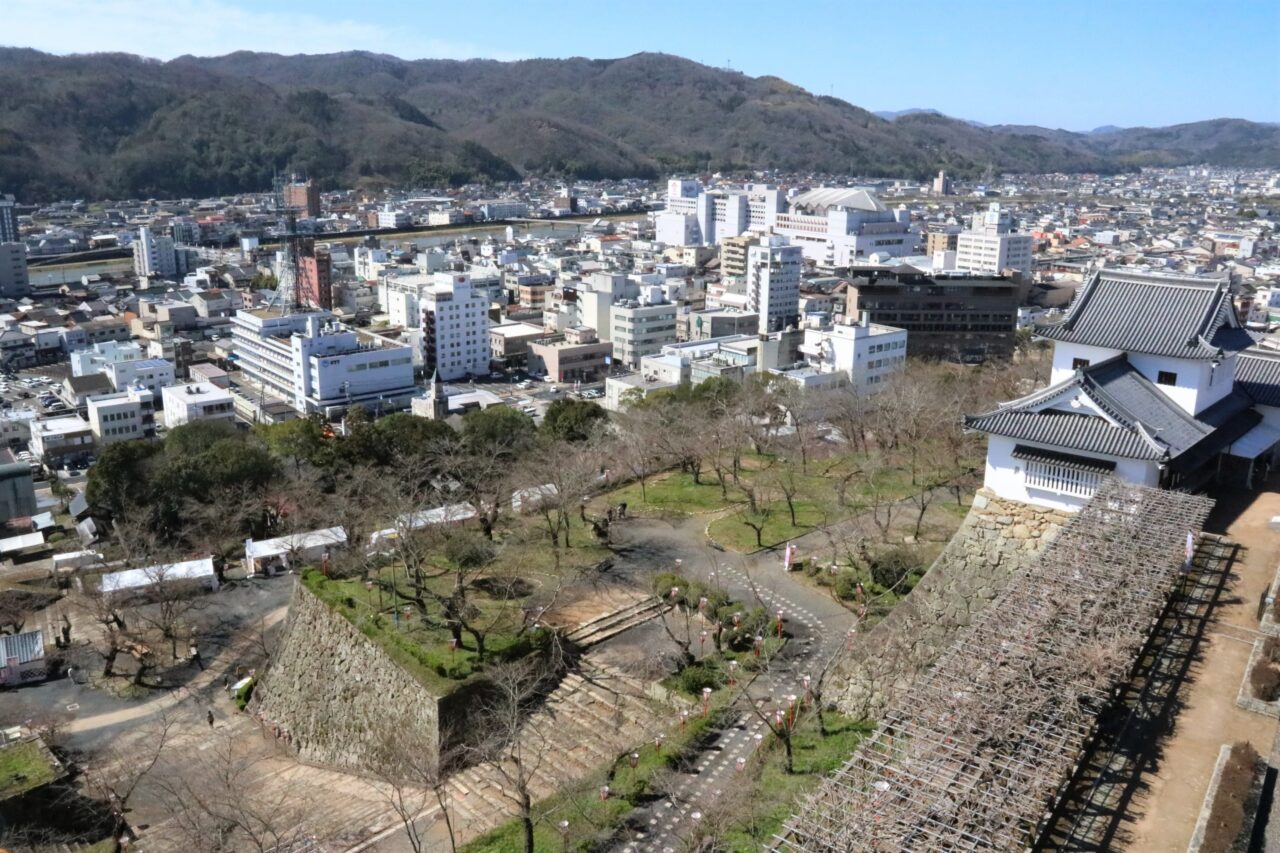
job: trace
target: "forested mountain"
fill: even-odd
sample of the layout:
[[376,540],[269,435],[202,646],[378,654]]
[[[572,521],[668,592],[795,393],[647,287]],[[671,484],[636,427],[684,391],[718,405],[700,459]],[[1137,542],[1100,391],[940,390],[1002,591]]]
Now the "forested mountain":
[[203,195],[266,188],[274,171],[302,170],[330,187],[382,182],[442,184],[536,173],[591,177],[656,176],[675,170],[773,168],[922,178],[942,167],[963,177],[987,171],[1113,171],[1148,164],[1280,165],[1280,128],[1235,119],[1092,135],[1025,127],[984,128],[926,111],[887,120],[836,98],[815,95],[775,77],[754,78],[663,54],[641,54],[617,60],[411,61],[361,52],[311,56],[246,53],[158,62],[115,53],[59,57],[24,49],[0,49],[0,189],[26,199]]

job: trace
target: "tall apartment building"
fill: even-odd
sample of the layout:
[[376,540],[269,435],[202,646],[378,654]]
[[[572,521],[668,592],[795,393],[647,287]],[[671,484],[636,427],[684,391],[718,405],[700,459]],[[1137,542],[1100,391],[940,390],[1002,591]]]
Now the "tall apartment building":
[[5,242],[0,238],[0,297],[15,299],[19,299],[30,295],[32,291],[29,280],[26,250],[25,244],[18,242]]
[[231,320],[234,354],[243,375],[267,392],[285,399],[299,413],[337,414],[351,404],[361,404],[371,409],[394,410],[408,407],[410,401],[419,391],[415,384],[411,349],[406,346],[381,346],[362,339],[360,335],[337,322],[329,312],[313,312],[282,315],[274,310],[237,311]]
[[926,232],[926,254],[931,258],[939,252],[956,251],[959,236],[963,229],[958,225],[948,224],[946,225],[931,225]]
[[763,334],[782,330],[795,324],[799,309],[799,293],[803,250],[797,246],[784,245],[776,238],[765,238],[762,245],[751,245],[747,251],[747,310],[758,314],[758,333]]
[[16,211],[16,203],[13,195],[0,193],[0,244],[19,242]]
[[1015,348],[1018,308],[1024,288],[1011,279],[997,276],[935,275],[876,270],[850,279],[846,316],[857,316],[858,311],[865,311],[872,322],[905,329],[910,333],[912,356],[959,361],[980,361],[988,357],[1009,357]]
[[945,171],[940,170],[932,182],[931,187],[932,194],[938,196],[953,195],[953,190],[952,180],[946,175]]
[[89,423],[96,445],[103,446],[123,441],[152,438],[156,435],[155,422],[155,393],[145,388],[130,388],[116,393],[91,397],[86,405]]
[[998,273],[1010,269],[1029,275],[1032,271],[1032,237],[1028,234],[1013,234],[1010,214],[997,203],[992,203],[986,212],[972,214],[970,228],[959,235],[957,240],[955,268],[960,271]]
[[423,334],[423,365],[425,374],[436,373],[441,380],[451,380],[489,372],[490,349],[488,312],[490,301],[487,291],[473,289],[469,275],[453,273],[434,273],[431,277],[431,284],[420,291],[421,323]]
[[175,217],[169,224],[169,235],[176,244],[186,244],[191,245],[199,243],[201,236],[201,225],[192,217]]
[[297,296],[300,303],[306,307],[324,310],[332,310],[334,306],[333,297],[332,267],[329,249],[316,246],[314,240],[305,239],[300,242],[298,264]]
[[304,181],[295,179],[283,187],[284,203],[287,207],[295,209],[307,218],[318,218],[321,214],[321,202],[319,188],[311,178]]
[[190,257],[187,250],[177,248],[172,237],[154,235],[147,226],[141,226],[138,238],[133,244],[134,273],[140,277],[175,278],[190,271]]
[[747,252],[749,247],[759,241],[757,235],[746,234],[722,240],[720,247],[720,272],[723,277],[732,277],[745,278],[747,274]]

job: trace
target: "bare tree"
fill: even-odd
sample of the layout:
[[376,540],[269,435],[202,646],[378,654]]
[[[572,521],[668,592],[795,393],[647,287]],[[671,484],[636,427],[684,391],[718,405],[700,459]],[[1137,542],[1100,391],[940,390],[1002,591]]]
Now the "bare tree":
[[255,740],[239,741],[229,734],[215,739],[210,747],[170,757],[154,776],[151,783],[185,849],[213,853],[247,850],[263,853],[300,843],[308,837],[307,821],[312,817],[302,791],[275,781],[271,754],[263,754]]
[[131,800],[142,784],[149,779],[167,753],[175,735],[175,720],[161,712],[131,735],[127,746],[118,741],[94,755],[89,763],[81,766],[81,786],[87,795],[109,805],[113,826],[112,837],[116,853],[123,849],[122,838],[134,836],[127,817]]
[[387,726],[373,758],[372,769],[378,781],[375,786],[387,801],[403,825],[407,842],[414,853],[421,853],[429,849],[429,840],[418,822],[433,809],[438,809],[444,824],[451,851],[457,851],[457,834],[454,824],[447,781],[450,774],[460,766],[464,751],[461,746],[450,745],[453,740],[451,732],[441,729],[437,743],[424,744],[412,726]]
[[521,827],[524,853],[534,853],[533,780],[545,762],[552,759],[541,732],[536,727],[523,725],[528,709],[541,693],[548,672],[544,665],[536,661],[525,660],[501,664],[487,670],[492,686],[489,697],[480,703],[479,716],[483,723],[479,730],[486,733],[479,743],[468,747],[478,760],[494,770],[503,781],[502,793],[515,807]]

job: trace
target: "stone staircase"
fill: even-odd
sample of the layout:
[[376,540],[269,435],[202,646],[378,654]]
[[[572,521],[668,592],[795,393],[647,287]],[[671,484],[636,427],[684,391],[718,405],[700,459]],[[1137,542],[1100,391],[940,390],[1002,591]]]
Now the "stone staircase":
[[590,647],[657,616],[667,605],[663,600],[655,596],[650,596],[632,605],[621,608],[585,623],[567,634],[565,638],[582,648]]
[[[576,782],[662,731],[666,711],[646,696],[646,683],[613,668],[584,659],[580,672],[570,672],[521,730],[521,754],[526,756],[525,772],[531,777],[531,791],[535,802],[549,797],[566,786]],[[506,794],[504,775],[491,766],[479,765],[460,772],[450,780],[448,799],[456,825],[464,828],[469,837],[495,827],[516,813],[516,802]]]

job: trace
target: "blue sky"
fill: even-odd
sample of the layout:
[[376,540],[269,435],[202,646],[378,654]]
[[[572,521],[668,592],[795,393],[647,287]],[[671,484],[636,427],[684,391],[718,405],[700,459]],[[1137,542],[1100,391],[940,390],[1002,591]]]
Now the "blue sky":
[[550,0],[447,2],[401,0],[4,0],[0,42],[60,53],[112,50],[168,59],[181,54],[215,55],[241,49],[303,54],[362,49],[411,58],[621,57],[640,51],[661,51],[757,75],[770,74],[873,110],[927,107],[985,123],[1026,123],[1080,130],[1103,125],[1160,125],[1218,117],[1280,122],[1280,0],[1082,0],[1070,3],[1002,0],[806,0],[674,2],[670,0]]

